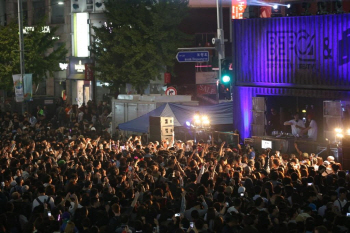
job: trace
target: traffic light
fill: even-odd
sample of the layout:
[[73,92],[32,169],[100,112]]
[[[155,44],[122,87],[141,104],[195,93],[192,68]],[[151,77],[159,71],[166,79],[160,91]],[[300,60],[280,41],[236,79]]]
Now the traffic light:
[[232,77],[232,70],[230,70],[230,67],[232,63],[231,59],[222,59],[221,64],[221,73],[220,82],[225,85],[230,85],[231,87]]
[[232,75],[233,73],[232,69],[231,71],[230,69],[232,62],[233,61],[229,58],[225,58],[227,59],[222,59],[221,64],[221,75],[220,79],[219,98],[222,99],[226,99],[230,100],[231,98],[231,87],[233,79]]

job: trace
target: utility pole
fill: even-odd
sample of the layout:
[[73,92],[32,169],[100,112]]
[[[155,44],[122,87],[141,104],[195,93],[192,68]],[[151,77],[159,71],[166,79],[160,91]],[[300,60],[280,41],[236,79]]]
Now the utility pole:
[[[221,76],[221,62],[225,57],[224,33],[223,28],[223,15],[222,0],[216,0],[217,10],[217,38],[215,41],[216,48],[218,55],[218,65],[219,69],[218,74],[218,80],[220,80]],[[219,81],[217,81],[217,100],[219,103]]]
[[[20,58],[20,68],[22,83],[23,89],[24,87],[24,78],[25,70],[24,53],[24,49],[23,30],[23,15],[22,0],[18,0],[18,16],[19,34],[19,40]],[[22,113],[24,113],[24,101],[23,99],[22,106]]]

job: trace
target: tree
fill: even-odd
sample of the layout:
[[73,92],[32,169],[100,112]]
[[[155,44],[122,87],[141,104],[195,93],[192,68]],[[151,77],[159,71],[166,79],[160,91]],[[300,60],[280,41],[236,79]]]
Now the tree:
[[[33,82],[37,83],[48,77],[48,75],[52,76],[54,71],[60,71],[59,62],[64,61],[67,51],[64,44],[61,45],[56,48],[56,44],[55,33],[58,28],[51,28],[50,33],[42,33],[44,24],[42,23],[36,26],[35,26],[33,31],[29,31],[24,37],[25,63],[25,73],[33,73]],[[0,89],[11,90],[13,87],[12,75],[20,73],[19,35],[17,23],[12,22],[6,26],[0,26]]]
[[130,83],[140,91],[152,80],[160,77],[160,73],[166,71],[173,72],[173,67],[175,63],[175,58],[178,48],[186,45],[190,37],[177,28],[186,15],[188,8],[188,1],[182,0],[113,0],[111,1],[106,1],[106,16],[107,20],[102,27],[98,28],[94,27],[95,36],[95,40],[92,44],[92,52],[95,57],[96,65],[95,69],[96,73],[96,77],[103,81],[111,82],[115,89],[126,83]]

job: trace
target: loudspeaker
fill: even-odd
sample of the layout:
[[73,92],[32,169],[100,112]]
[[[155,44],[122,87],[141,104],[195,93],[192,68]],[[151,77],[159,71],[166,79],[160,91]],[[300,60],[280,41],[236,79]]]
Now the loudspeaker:
[[339,154],[339,161],[342,165],[343,170],[349,170],[350,168],[350,135],[344,135],[344,137],[342,139],[342,152],[340,156]]
[[150,141],[157,141],[161,142],[162,140],[166,140],[170,141],[172,137],[174,129],[174,121],[173,117],[154,117],[150,116],[149,119],[149,125]]

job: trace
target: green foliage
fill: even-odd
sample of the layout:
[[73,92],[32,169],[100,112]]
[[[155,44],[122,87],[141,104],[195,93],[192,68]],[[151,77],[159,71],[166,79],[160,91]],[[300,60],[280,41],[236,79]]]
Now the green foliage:
[[166,71],[171,72],[175,63],[175,57],[177,52],[177,48],[185,46],[190,37],[182,32],[177,28],[186,15],[188,8],[188,1],[182,0],[162,0],[158,1],[150,0],[113,0],[105,2],[107,23],[100,28],[94,28],[96,39],[92,47],[92,52],[95,56],[96,62],[96,75],[100,80],[111,82],[115,88],[122,84],[129,83],[135,86],[138,90],[142,90],[150,81],[159,78],[160,73]]
[[[51,28],[50,33],[41,33],[44,23],[35,26],[35,30],[24,35],[25,65],[25,73],[33,73],[33,82],[37,83],[45,78],[49,75],[52,76],[54,71],[60,71],[59,62],[64,61],[67,51],[64,44],[60,45],[57,49],[55,46],[56,40],[52,39],[55,35],[57,28]],[[19,32],[17,23],[12,22],[12,23],[6,26],[0,26],[0,89],[10,90],[13,88],[12,75],[20,73],[20,64],[19,41]]]

